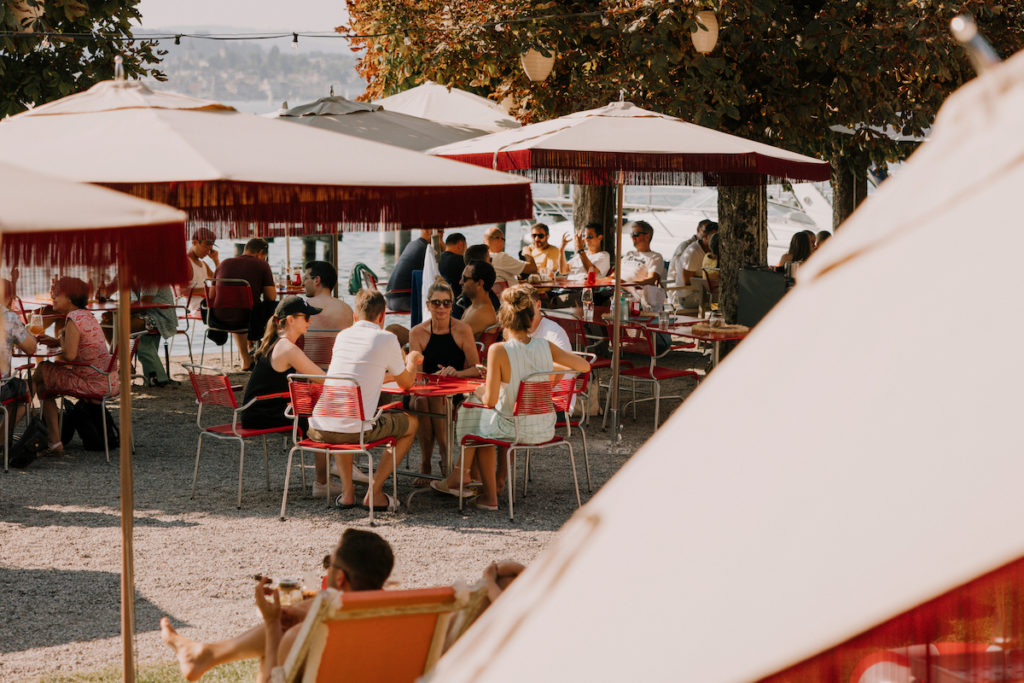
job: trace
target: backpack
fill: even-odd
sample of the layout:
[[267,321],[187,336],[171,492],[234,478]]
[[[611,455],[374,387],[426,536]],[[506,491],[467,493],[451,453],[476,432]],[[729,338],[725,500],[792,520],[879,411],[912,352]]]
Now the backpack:
[[119,429],[111,414],[99,404],[80,400],[65,411],[61,437],[62,443],[67,446],[76,431],[81,438],[84,449],[88,451],[104,451],[104,441],[102,428],[104,415],[107,432],[108,447],[113,448],[119,447]]
[[33,462],[39,453],[46,449],[48,444],[46,426],[39,417],[32,417],[23,433],[11,447],[9,453],[9,465],[16,468],[25,468]]

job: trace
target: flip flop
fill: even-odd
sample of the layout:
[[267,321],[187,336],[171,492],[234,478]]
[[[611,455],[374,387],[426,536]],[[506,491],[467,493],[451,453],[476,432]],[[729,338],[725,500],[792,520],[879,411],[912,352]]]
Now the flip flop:
[[335,501],[336,507],[341,510],[347,510],[355,508],[359,506],[355,503],[347,504],[340,502],[343,495],[338,495]]
[[[397,499],[391,496],[391,494],[384,492],[385,499],[387,500],[387,503],[382,505],[373,505],[373,512],[393,512],[398,510],[400,503]],[[368,511],[370,510],[370,506],[364,504],[360,504],[361,508]]]
[[499,510],[498,505],[491,506],[483,504],[477,501],[473,506],[477,509],[488,511],[495,511]]
[[[436,480],[430,482],[429,486],[434,490],[457,498],[459,497],[459,493],[458,489],[453,489],[449,488],[444,480]],[[477,492],[464,485],[462,494],[462,498],[471,498],[477,496]]]

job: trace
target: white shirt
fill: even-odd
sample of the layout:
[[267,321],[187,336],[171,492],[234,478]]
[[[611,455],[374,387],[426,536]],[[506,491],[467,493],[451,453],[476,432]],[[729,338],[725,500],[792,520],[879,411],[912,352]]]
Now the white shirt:
[[[364,417],[368,419],[362,426],[369,430],[372,426],[371,418],[375,414],[385,374],[397,375],[402,373],[406,368],[397,336],[368,321],[358,321],[337,335],[332,353],[332,358],[327,374],[350,376],[358,381],[362,396]],[[346,418],[316,417],[321,406],[318,402],[309,421],[311,427],[321,431],[355,433],[360,431],[361,426],[358,420]],[[340,384],[339,382],[327,379],[325,385]]]
[[556,346],[568,352],[572,352],[572,349],[569,337],[565,330],[556,323],[546,317],[542,317],[537,329],[531,334],[531,338],[542,338],[550,342]]
[[524,270],[526,263],[515,258],[504,252],[490,252],[491,264],[495,271],[497,282],[505,281],[512,285],[516,284],[519,275]]
[[689,238],[678,245],[674,251],[669,261],[668,278],[678,285],[682,283],[682,272],[676,269],[681,262],[681,257],[684,251],[691,245],[699,239],[694,235]]
[[634,282],[645,279],[656,273],[660,276],[662,284],[665,279],[665,271],[664,260],[661,254],[653,251],[641,252],[633,250],[622,256],[622,282]]
[[677,284],[683,285],[683,270],[688,270],[699,275],[702,270],[703,260],[706,253],[700,241],[696,241],[689,246],[680,256],[679,266],[677,270]]
[[[611,263],[610,258],[610,254],[606,251],[601,251],[594,254],[587,253],[588,258],[592,264],[597,268],[597,277],[604,277],[609,272]],[[568,261],[569,271],[568,277],[571,279],[584,279],[588,271],[584,267],[580,255],[577,253],[572,259]]]

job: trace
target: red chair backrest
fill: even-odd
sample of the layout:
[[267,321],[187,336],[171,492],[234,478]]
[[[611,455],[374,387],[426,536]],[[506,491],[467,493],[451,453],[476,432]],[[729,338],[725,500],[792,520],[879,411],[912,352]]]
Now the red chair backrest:
[[[627,353],[641,355],[656,355],[652,340],[651,333],[645,328],[638,325],[624,324],[620,326],[620,349],[622,353]],[[611,334],[611,330],[609,325],[609,334]]]
[[567,410],[570,403],[574,385],[575,372],[564,371],[549,373],[534,373],[523,380],[520,384],[513,413],[515,417],[550,414],[558,410]]
[[581,351],[585,349],[587,345],[586,329],[583,321],[576,318],[560,315],[544,316],[559,325],[568,335],[572,348],[577,351]]
[[217,405],[234,409],[238,407],[237,401],[228,376],[221,374],[202,374],[189,370],[188,374],[198,402],[202,405]]
[[304,378],[289,377],[289,388],[293,413],[298,417],[310,417],[314,415],[321,417],[344,418],[365,421],[360,387],[354,379],[339,377],[328,377],[323,384]]
[[307,330],[305,334],[300,337],[298,344],[308,358],[324,370],[330,365],[335,339],[339,330]]
[[482,331],[479,340],[481,347],[481,356],[482,362],[486,362],[487,353],[490,346],[500,340],[502,335],[502,328],[495,324]]

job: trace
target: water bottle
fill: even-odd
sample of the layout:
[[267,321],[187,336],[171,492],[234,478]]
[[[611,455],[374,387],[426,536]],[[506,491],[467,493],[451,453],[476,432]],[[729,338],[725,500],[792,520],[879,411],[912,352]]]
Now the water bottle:
[[593,290],[590,288],[584,288],[581,293],[581,297],[583,313],[583,319],[588,322],[593,322],[594,308]]
[[620,321],[622,323],[626,323],[629,319],[629,308],[628,299],[625,291],[620,291],[619,301]]

